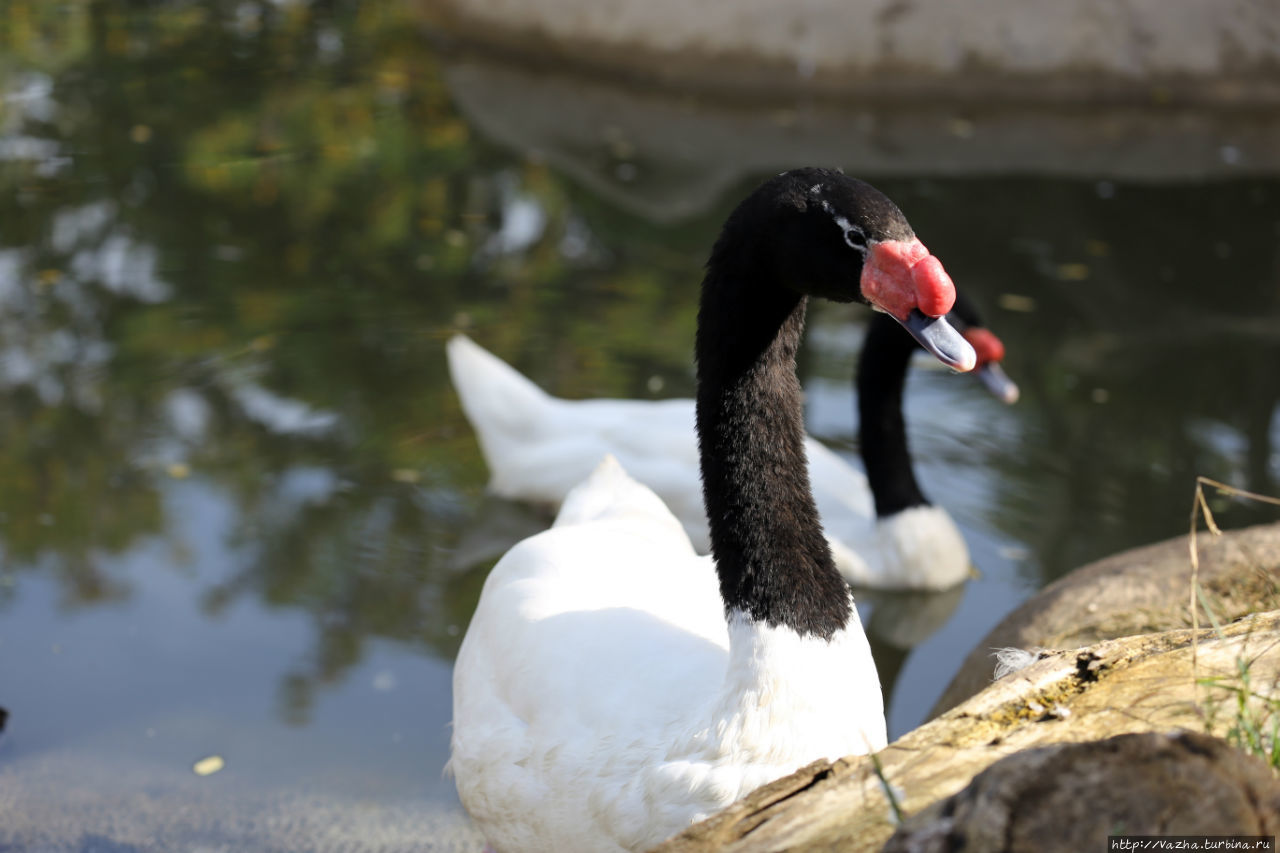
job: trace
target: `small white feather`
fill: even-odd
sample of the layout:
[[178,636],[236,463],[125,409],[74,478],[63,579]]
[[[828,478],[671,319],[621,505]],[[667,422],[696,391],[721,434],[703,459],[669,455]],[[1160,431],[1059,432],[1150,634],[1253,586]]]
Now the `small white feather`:
[[1016,672],[1039,660],[1047,654],[1044,650],[1036,648],[1030,649],[1022,649],[1013,647],[993,648],[993,655],[996,659],[993,680],[998,680],[1008,675]]

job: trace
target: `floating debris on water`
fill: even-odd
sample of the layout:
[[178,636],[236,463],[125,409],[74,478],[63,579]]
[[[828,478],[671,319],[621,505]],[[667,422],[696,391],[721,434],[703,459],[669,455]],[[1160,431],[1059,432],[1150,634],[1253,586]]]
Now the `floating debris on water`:
[[225,761],[221,756],[213,755],[196,761],[192,768],[194,773],[199,776],[208,776],[218,772],[225,767]]
[[1011,293],[1004,293],[999,296],[997,300],[998,305],[1005,310],[1023,313],[1033,313],[1036,309],[1036,304],[1034,299],[1028,296]]
[[1088,265],[1083,263],[1074,262],[1059,264],[1056,271],[1058,279],[1066,281],[1082,281],[1087,280],[1090,276],[1090,269]]

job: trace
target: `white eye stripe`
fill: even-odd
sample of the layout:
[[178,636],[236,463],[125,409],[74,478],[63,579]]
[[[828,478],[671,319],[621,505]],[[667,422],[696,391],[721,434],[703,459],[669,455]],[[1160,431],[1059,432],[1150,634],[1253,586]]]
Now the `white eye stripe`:
[[[856,227],[844,232],[844,237],[845,241],[850,247],[855,249],[865,255],[867,251],[866,238],[862,231]],[[855,243],[850,237],[851,233],[855,233],[862,242]]]
[[[831,208],[831,204],[823,198],[822,207],[835,222],[840,231],[845,237],[845,241],[850,248],[855,248],[865,256],[867,252],[867,235],[860,226],[850,222]],[[849,238],[850,234],[857,234],[861,243],[856,243]]]
[[[821,203],[824,210],[832,216],[833,220],[841,230],[846,244],[865,255],[867,251],[867,239],[865,233],[860,226],[851,223],[843,216],[836,214],[828,202],[824,200]],[[851,233],[859,238],[860,242],[856,242],[850,237]]]

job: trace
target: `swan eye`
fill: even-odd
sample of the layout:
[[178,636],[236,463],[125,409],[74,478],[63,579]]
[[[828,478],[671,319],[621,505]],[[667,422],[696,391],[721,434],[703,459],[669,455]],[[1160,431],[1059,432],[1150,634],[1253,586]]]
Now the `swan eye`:
[[852,223],[842,215],[838,215],[832,207],[826,200],[822,200],[821,204],[824,211],[833,218],[834,222],[841,230],[845,241],[848,245],[865,255],[867,251],[867,239],[861,227]]
[[844,238],[846,243],[851,247],[865,253],[867,246],[867,238],[861,230],[855,227],[844,230]]

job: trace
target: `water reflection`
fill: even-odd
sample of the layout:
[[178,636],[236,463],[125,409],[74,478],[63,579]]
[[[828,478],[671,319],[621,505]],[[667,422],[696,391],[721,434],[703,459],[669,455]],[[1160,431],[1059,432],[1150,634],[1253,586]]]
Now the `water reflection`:
[[[701,188],[675,216],[620,202],[543,153],[490,142],[460,114],[439,55],[399,4],[232,3],[140,9],[129,3],[58,4],[10,3],[0,127],[0,701],[10,712],[0,787],[49,776],[49,757],[73,750],[84,765],[144,753],[167,773],[231,742],[253,745],[228,761],[227,778],[293,785],[322,776],[394,779],[413,795],[448,803],[449,783],[438,778],[447,743],[449,666],[488,568],[507,542],[545,525],[545,516],[485,499],[483,462],[447,381],[442,342],[461,328],[556,395],[652,398],[692,394],[690,354],[700,267],[723,214],[760,176],[755,165],[707,183],[698,168],[652,193]],[[1160,185],[1109,179],[929,178],[847,160],[896,198],[958,283],[976,294],[1003,340],[1024,399],[1007,411],[972,385],[935,372],[912,378],[907,412],[925,491],[960,520],[984,577],[963,590],[936,632],[912,631],[888,604],[869,602],[885,675],[897,670],[890,729],[915,725],[973,641],[1030,590],[1085,560],[1182,531],[1197,472],[1269,494],[1280,492],[1280,325],[1280,184],[1274,178]],[[812,430],[853,458],[852,363],[865,315],[852,308],[816,309],[802,361]],[[198,719],[149,753],[137,745],[158,719]],[[1221,520],[1242,525],[1267,511],[1238,506]],[[278,740],[277,764],[242,759]]]
[[952,617],[966,592],[965,586],[961,585],[947,590],[901,592],[881,590],[861,590],[855,595],[861,610],[869,610],[869,616],[864,617],[864,625],[872,650],[886,705],[893,705],[895,689],[907,657],[946,624]]

